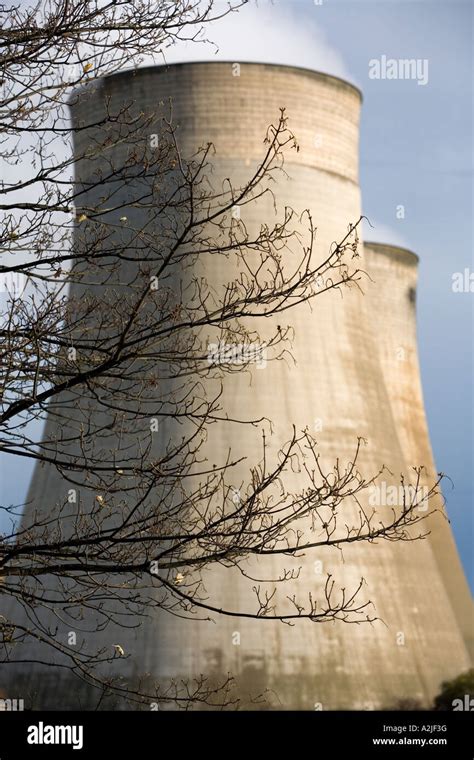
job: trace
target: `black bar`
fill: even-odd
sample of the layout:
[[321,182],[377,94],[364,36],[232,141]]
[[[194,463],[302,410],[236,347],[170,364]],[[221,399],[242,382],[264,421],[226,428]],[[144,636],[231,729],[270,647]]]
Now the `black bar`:
[[[192,753],[192,757],[227,758],[228,754],[242,753],[242,760],[253,760],[256,752],[274,753],[291,752],[291,758],[300,752],[310,752],[311,760],[330,752],[326,760],[335,760],[352,751],[351,757],[449,758],[453,760],[472,760],[474,756],[474,716],[472,712],[250,712],[238,711],[230,712],[32,712],[0,712],[0,760],[14,760],[25,757],[95,758],[101,750],[107,752],[107,760],[118,758],[135,759],[137,755],[148,755],[155,759],[173,755],[180,760],[185,752]],[[43,744],[28,743],[28,737],[33,741],[43,739]],[[49,739],[71,743],[49,744]],[[55,726],[63,726],[64,730],[56,731]]]

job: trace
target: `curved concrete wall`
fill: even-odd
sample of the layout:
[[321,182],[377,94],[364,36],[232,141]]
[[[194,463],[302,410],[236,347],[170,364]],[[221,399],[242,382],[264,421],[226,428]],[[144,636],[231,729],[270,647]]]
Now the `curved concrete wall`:
[[[373,281],[367,289],[367,295],[370,300],[384,378],[388,392],[399,439],[409,468],[423,465],[425,472],[422,482],[428,489],[437,477],[437,470],[433,457],[424,406],[417,346],[416,309],[417,274],[418,257],[410,251],[394,246],[370,242],[364,244],[368,270]],[[441,512],[429,518],[430,542],[454,612],[472,658],[474,650],[474,622],[472,598],[467,584],[447,517],[442,501],[438,499],[436,506]]]
[[[336,548],[295,558],[272,557],[268,562],[248,562],[249,575],[279,578],[284,569],[300,569],[298,579],[277,592],[281,611],[295,611],[285,597],[293,595],[303,601],[322,593],[327,572],[345,589],[354,589],[362,576],[369,583],[364,598],[373,600],[380,620],[373,625],[317,624],[302,620],[292,627],[276,622],[216,617],[215,621],[186,621],[163,613],[133,629],[94,635],[97,645],[108,644],[114,635],[132,657],[116,664],[128,676],[146,673],[159,678],[233,673],[243,705],[266,689],[270,706],[312,710],[317,702],[325,709],[356,709],[386,707],[409,697],[427,705],[443,681],[467,668],[468,658],[431,546],[426,541],[406,544],[385,542],[348,546],[342,556]],[[233,76],[232,63],[198,63],[145,69],[108,78],[72,108],[75,124],[87,125],[102,116],[106,99],[115,107],[134,101],[138,110],[164,115],[171,100],[180,147],[185,156],[210,139],[216,143],[212,181],[217,190],[229,175],[237,186],[245,181],[263,152],[266,127],[278,118],[280,107],[284,105],[301,150],[287,153],[285,171],[273,186],[280,215],[286,205],[301,211],[309,207],[318,228],[317,257],[323,261],[333,242],[341,239],[360,213],[360,196],[357,178],[360,95],[353,87],[329,76],[285,66],[242,64],[239,77]],[[256,324],[263,341],[280,323],[294,327],[293,362],[269,362],[264,369],[225,376],[222,405],[229,418],[269,418],[274,422],[267,455],[275,460],[279,448],[290,438],[292,426],[316,432],[324,468],[333,466],[337,458],[344,465],[353,457],[357,435],[368,439],[358,464],[363,475],[372,477],[384,463],[394,475],[386,481],[397,485],[407,465],[373,327],[372,303],[355,289],[343,293],[329,292],[317,298],[312,307],[306,304]],[[209,463],[221,462],[230,446],[235,459],[246,458],[233,472],[234,485],[248,481],[250,467],[261,461],[261,428],[232,427],[224,423],[211,426],[205,450]],[[216,606],[256,611],[253,583],[233,570],[218,566],[204,574],[208,596]],[[42,506],[66,489],[58,474],[45,467],[36,469],[28,500]],[[242,208],[242,218],[249,230],[277,221],[272,201],[267,197]],[[204,275],[218,291],[228,280],[232,265],[222,257],[196,263],[196,276]],[[290,472],[285,480],[286,489],[298,492],[307,485],[300,473]],[[357,520],[358,506],[346,503],[340,510],[340,523]],[[85,160],[79,166],[78,181],[85,181],[98,164]],[[38,693],[43,704],[54,704],[45,691],[48,675],[40,674]],[[75,149],[80,155],[95,130],[79,132]],[[123,147],[118,143],[107,150],[117,164],[124,158]],[[119,212],[140,223],[133,207]],[[380,517],[389,519],[390,508],[380,505]],[[171,437],[184,435],[171,427],[164,432]],[[366,492],[360,505],[371,510]],[[323,573],[315,572],[316,561],[322,561]],[[67,626],[59,624],[59,635],[65,635]],[[295,251],[284,252],[288,264]],[[126,268],[118,277],[127,282]],[[211,332],[202,339],[214,340]]]

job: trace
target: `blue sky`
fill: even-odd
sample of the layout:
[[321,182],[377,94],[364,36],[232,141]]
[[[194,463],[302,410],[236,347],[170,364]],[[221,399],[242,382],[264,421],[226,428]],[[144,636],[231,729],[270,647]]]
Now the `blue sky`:
[[[418,302],[419,347],[426,408],[437,467],[449,475],[455,486],[445,488],[450,517],[467,576],[474,590],[473,535],[473,330],[472,305],[474,294],[452,292],[452,273],[474,268],[472,256],[472,156],[473,114],[472,5],[468,2],[399,1],[323,0],[321,5],[310,0],[275,1],[260,0],[207,30],[206,36],[220,45],[216,59],[265,61],[306,66],[347,78],[363,90],[364,99],[361,128],[361,184],[364,210],[376,228],[367,236],[374,240],[403,244],[420,255]],[[368,77],[370,59],[381,57],[427,59],[429,76],[426,86],[411,80],[375,80]],[[2,501],[19,503],[25,495],[30,472],[24,462],[9,462],[2,465]],[[166,53],[168,61],[212,59],[215,51],[207,45],[182,45]],[[405,219],[396,219],[396,206],[405,206]]]

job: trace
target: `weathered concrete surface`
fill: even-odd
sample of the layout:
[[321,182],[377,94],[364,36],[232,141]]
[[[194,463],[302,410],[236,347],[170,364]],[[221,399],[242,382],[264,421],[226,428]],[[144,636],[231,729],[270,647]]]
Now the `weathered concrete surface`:
[[[373,282],[365,289],[372,305],[373,322],[386,386],[388,391],[398,435],[408,467],[422,466],[426,469],[421,483],[429,488],[437,478],[437,471],[432,452],[423,399],[417,344],[416,311],[417,271],[418,257],[410,251],[394,246],[366,241],[364,248],[369,272]],[[472,598],[462,567],[447,516],[457,507],[455,494],[445,509],[441,498],[434,505],[440,512],[428,519],[430,534],[429,540],[456,618],[472,659],[474,652],[474,614]]]

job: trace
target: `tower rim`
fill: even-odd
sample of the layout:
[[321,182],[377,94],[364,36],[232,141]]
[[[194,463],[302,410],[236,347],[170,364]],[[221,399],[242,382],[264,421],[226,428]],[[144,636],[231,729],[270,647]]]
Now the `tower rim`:
[[[135,68],[128,68],[105,75],[91,81],[96,83],[127,76],[135,77],[151,71],[164,71],[187,66],[228,66],[237,63],[244,66],[248,65],[252,66],[267,67],[284,70],[288,70],[300,73],[305,73],[339,87],[347,88],[357,94],[361,105],[363,101],[363,94],[360,88],[343,78],[335,75],[307,67],[285,64],[273,63],[261,61],[243,61],[221,60],[217,61],[209,60],[198,60],[194,61],[187,61],[149,65]],[[70,105],[72,99],[87,87],[87,85],[79,85],[71,94],[68,100]]]
[[364,246],[372,249],[374,252],[383,254],[391,258],[404,259],[409,264],[416,266],[420,260],[419,256],[411,250],[405,247],[393,244],[377,242],[378,241],[365,241]]

